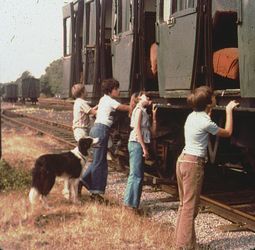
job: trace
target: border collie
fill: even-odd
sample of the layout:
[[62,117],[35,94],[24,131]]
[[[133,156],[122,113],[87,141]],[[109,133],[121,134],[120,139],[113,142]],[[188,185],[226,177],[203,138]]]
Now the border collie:
[[98,138],[87,137],[80,139],[76,148],[70,151],[58,154],[46,154],[39,157],[36,161],[34,167],[32,171],[32,186],[29,193],[29,200],[32,206],[34,205],[39,197],[42,202],[45,208],[49,208],[46,201],[46,197],[51,190],[55,182],[57,176],[65,179],[65,186],[64,190],[66,195],[66,189],[70,188],[70,194],[69,199],[77,203],[79,178],[81,177],[86,162],[86,158],[85,158],[88,154],[88,150],[92,144],[98,144]]

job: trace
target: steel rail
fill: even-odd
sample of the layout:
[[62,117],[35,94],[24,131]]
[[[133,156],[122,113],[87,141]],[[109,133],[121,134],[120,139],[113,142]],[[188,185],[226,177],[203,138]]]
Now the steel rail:
[[[25,122],[19,121],[15,118],[13,118],[9,117],[4,114],[2,114],[2,118],[9,121],[10,122],[18,124],[22,126],[24,126],[41,133],[49,136],[61,142],[66,144],[71,148],[78,146],[76,144],[76,143],[71,142],[64,139],[59,136],[54,135],[53,132],[49,132],[45,130],[47,129],[42,129],[34,126],[34,125],[29,124]],[[55,126],[52,128],[51,129],[56,131],[56,126]],[[43,121],[42,119],[41,121]],[[39,122],[39,119],[38,120]]]

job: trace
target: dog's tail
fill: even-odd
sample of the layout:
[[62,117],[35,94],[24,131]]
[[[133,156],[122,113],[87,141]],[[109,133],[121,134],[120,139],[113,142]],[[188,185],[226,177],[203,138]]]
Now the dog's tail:
[[37,202],[37,201],[40,195],[38,191],[35,187],[33,187],[30,189],[29,196],[29,200],[32,206],[33,205]]

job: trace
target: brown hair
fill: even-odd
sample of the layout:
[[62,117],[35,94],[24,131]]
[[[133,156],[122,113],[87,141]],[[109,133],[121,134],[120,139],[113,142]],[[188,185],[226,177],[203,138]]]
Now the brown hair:
[[112,78],[108,79],[106,79],[102,81],[102,92],[107,95],[109,95],[112,91],[114,89],[118,89],[119,87],[119,82],[116,80]]
[[82,84],[77,84],[73,85],[73,86],[71,91],[74,98],[77,98],[82,97],[80,96],[84,93],[86,93],[85,86]]
[[130,106],[129,117],[131,117],[133,111],[139,101],[141,96],[144,94],[147,96],[146,92],[144,91],[139,91],[141,92],[136,92],[131,95],[130,102]]
[[136,92],[132,94],[130,100],[130,104],[129,117],[131,117],[133,111],[139,101],[139,94],[140,93]]
[[212,103],[213,92],[211,88],[207,86],[200,86],[192,91],[192,92],[187,98],[187,103],[191,106],[193,110],[198,111],[204,111],[208,105]]

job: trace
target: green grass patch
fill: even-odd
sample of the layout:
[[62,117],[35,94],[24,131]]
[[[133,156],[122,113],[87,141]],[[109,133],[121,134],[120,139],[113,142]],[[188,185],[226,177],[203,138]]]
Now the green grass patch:
[[31,183],[31,174],[27,171],[17,169],[10,166],[5,162],[1,160],[0,163],[0,192],[4,192],[7,191],[20,189],[27,188]]

